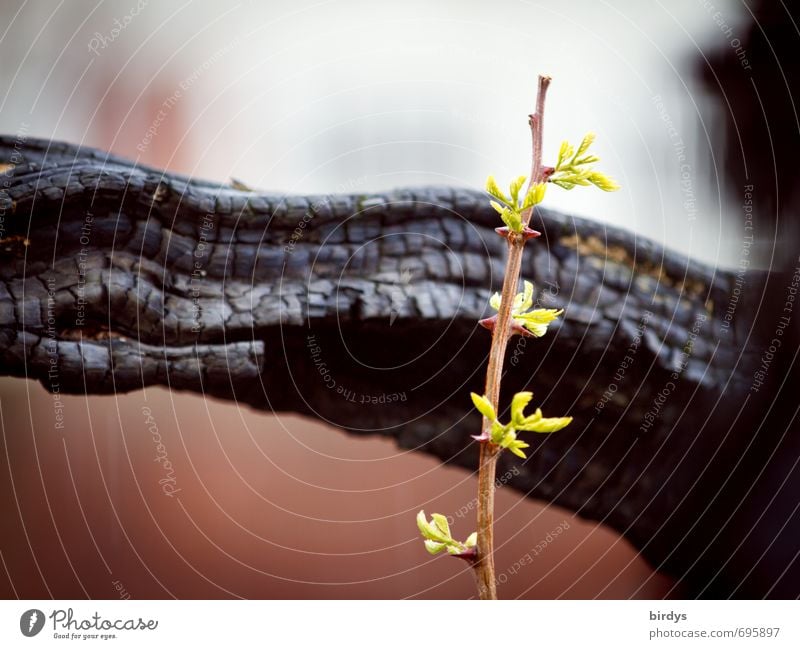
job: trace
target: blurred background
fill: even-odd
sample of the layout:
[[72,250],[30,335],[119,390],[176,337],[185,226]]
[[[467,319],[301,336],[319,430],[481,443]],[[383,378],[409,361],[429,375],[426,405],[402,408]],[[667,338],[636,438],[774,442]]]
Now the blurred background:
[[[528,170],[530,113],[538,72],[554,76],[547,106],[546,149],[554,158],[561,138],[579,139],[589,129],[598,132],[597,152],[625,190],[612,195],[548,193],[549,205],[633,230],[715,266],[732,266],[741,254],[741,223],[724,217],[740,204],[742,189],[721,168],[727,152],[725,112],[699,69],[718,51],[736,54],[748,30],[748,5],[734,0],[559,2],[450,0],[365,3],[345,0],[158,3],[136,0],[54,2],[6,0],[0,7],[0,130],[5,133],[67,140],[112,151],[143,163],[195,176],[288,193],[369,191],[406,185],[436,184],[481,187],[489,172],[506,179]],[[7,597],[343,598],[470,597],[475,589],[467,569],[425,554],[412,519],[420,508],[454,512],[456,533],[463,536],[474,529],[475,475],[396,448],[387,440],[355,438],[302,417],[259,413],[240,406],[154,388],[128,395],[64,398],[65,429],[55,429],[50,397],[38,383],[0,378],[0,421],[3,438],[0,478],[0,595]],[[680,597],[680,586],[651,570],[626,541],[604,527],[500,488],[497,539],[502,598]],[[174,496],[164,494],[164,453],[170,462]],[[142,408],[149,408],[163,446],[159,450]]]

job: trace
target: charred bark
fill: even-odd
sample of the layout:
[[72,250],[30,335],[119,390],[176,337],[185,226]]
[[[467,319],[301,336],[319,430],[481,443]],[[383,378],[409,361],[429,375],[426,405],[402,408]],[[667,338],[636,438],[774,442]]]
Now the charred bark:
[[[402,446],[434,454],[443,461],[474,468],[477,450],[468,437],[480,426],[466,393],[480,391],[489,339],[476,321],[488,314],[488,297],[501,284],[505,243],[492,231],[498,219],[479,192],[448,188],[421,188],[362,195],[286,196],[246,191],[138,166],[103,152],[52,142],[0,140],[2,237],[0,263],[0,363],[2,374],[37,379],[50,390],[95,394],[134,390],[153,383],[236,401],[269,411],[291,411],[317,417],[352,433],[390,435]],[[744,573],[735,561],[722,565],[735,546],[716,532],[742,511],[742,495],[758,476],[783,431],[762,431],[755,446],[750,435],[762,419],[758,405],[780,370],[775,369],[753,390],[764,347],[776,325],[773,317],[762,319],[765,296],[785,290],[786,276],[748,273],[745,291],[738,275],[703,266],[628,232],[542,209],[532,224],[545,235],[526,250],[522,276],[535,281],[539,304],[567,309],[554,334],[538,342],[511,340],[502,402],[513,392],[528,387],[546,411],[574,415],[574,424],[558,435],[534,437],[532,452],[509,483],[529,496],[546,499],[618,529],[657,567],[686,580],[693,592],[763,594],[766,589],[750,580],[739,592],[733,588]],[[797,593],[786,577],[778,591]],[[504,456],[501,474],[518,460]]]

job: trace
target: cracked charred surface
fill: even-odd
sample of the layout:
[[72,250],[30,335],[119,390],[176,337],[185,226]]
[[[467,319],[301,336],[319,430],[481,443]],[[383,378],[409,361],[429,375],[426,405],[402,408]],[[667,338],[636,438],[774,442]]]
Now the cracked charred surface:
[[[227,399],[270,411],[290,411],[317,417],[352,433],[391,435],[401,446],[430,452],[445,461],[474,469],[477,449],[468,439],[480,424],[465,395],[480,390],[489,339],[476,322],[487,315],[489,293],[501,285],[506,243],[492,232],[498,218],[480,192],[448,188],[405,189],[365,195],[289,196],[256,193],[145,168],[102,152],[54,142],[0,140],[0,163],[5,163],[0,204],[3,221],[0,264],[0,362],[3,374],[37,379],[49,390],[95,394],[134,390],[153,383]],[[618,529],[660,569],[703,580],[709,569],[698,552],[709,548],[708,527],[692,525],[712,494],[719,516],[736,496],[726,478],[759,462],[757,454],[741,464],[748,418],[739,407],[749,388],[760,349],[753,324],[755,308],[743,294],[729,323],[723,318],[731,303],[735,276],[687,260],[633,234],[562,214],[539,210],[533,223],[545,236],[527,247],[522,276],[536,282],[538,304],[567,310],[553,337],[540,341],[511,340],[503,398],[526,387],[547,410],[575,416],[574,425],[557,435],[532,437],[531,454],[510,483],[528,495],[546,499]],[[505,453],[499,471],[518,461]],[[748,280],[768,284],[768,275]]]

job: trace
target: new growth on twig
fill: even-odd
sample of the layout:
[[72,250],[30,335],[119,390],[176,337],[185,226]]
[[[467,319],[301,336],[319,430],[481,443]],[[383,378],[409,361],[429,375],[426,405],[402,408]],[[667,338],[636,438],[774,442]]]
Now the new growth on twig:
[[530,178],[525,194],[520,196],[527,177],[520,176],[511,182],[508,194],[504,193],[491,175],[487,180],[486,191],[491,197],[490,203],[504,224],[495,231],[507,241],[508,252],[502,293],[491,296],[490,305],[498,314],[478,322],[492,333],[484,395],[471,394],[473,404],[483,417],[481,432],[473,437],[480,445],[477,528],[463,543],[453,540],[445,515],[436,514],[428,521],[423,510],[418,513],[417,523],[428,551],[433,555],[446,550],[449,554],[468,560],[474,571],[480,599],[497,599],[493,551],[494,492],[497,458],[504,448],[523,459],[529,444],[518,437],[519,432],[550,433],[563,429],[572,421],[572,417],[545,418],[539,408],[527,416],[524,412],[533,397],[533,392],[520,392],[512,397],[509,422],[503,424],[497,416],[504,357],[509,338],[514,335],[544,337],[550,323],[563,314],[563,309],[532,309],[534,288],[531,282],[525,280],[523,292],[518,292],[522,254],[527,241],[541,235],[529,227],[534,208],[544,199],[548,182],[568,190],[578,186],[595,186],[605,191],[615,191],[620,187],[610,178],[591,166],[600,159],[588,151],[595,138],[593,133],[587,134],[576,148],[567,142],[562,142],[555,167],[542,166],[542,137],[545,101],[551,77],[539,76],[536,111],[529,116],[533,152]]

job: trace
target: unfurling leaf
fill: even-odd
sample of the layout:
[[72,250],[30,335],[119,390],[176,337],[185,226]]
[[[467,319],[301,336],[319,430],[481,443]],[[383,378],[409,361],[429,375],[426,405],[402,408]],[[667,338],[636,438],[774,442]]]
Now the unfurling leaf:
[[526,195],[522,205],[522,209],[528,209],[542,202],[544,198],[546,189],[546,183],[538,183],[528,191],[527,195]]
[[587,180],[604,191],[610,192],[612,191],[616,191],[621,188],[613,179],[599,172],[593,172],[588,176]]
[[516,439],[508,448],[512,453],[525,460],[527,457],[526,455],[521,449],[529,447],[529,444],[520,441]]
[[514,232],[522,232],[522,221],[521,216],[517,210],[508,208],[501,213],[501,218],[507,227]]
[[489,420],[492,421],[496,420],[496,413],[490,401],[484,396],[479,395],[475,393],[471,393],[472,402],[477,410],[485,417]]
[[596,162],[600,160],[599,156],[591,154],[586,156],[576,159],[575,164],[576,166],[590,164]]
[[512,422],[515,426],[525,420],[523,412],[533,397],[533,392],[520,392],[515,394],[512,400],[511,407]]
[[573,161],[577,160],[581,155],[585,153],[594,141],[596,137],[596,134],[590,131],[583,139],[577,150],[573,158]]
[[470,548],[475,547],[477,544],[477,532],[473,532],[465,541],[464,543],[465,547]]
[[564,428],[572,422],[573,417],[559,417],[555,418],[539,418],[538,421],[526,424],[520,425],[518,430],[541,433],[550,433],[555,432]]
[[[452,541],[447,524],[446,518],[439,514],[434,514],[431,521],[427,521],[424,510],[421,510],[418,514],[416,519],[418,528],[425,539],[447,544]],[[438,524],[437,519],[444,519],[444,529]]]
[[522,449],[528,448],[529,444],[517,438],[519,432],[536,432],[545,433],[554,432],[563,428],[572,421],[572,417],[548,418],[543,418],[541,410],[537,408],[532,415],[527,416],[523,413],[533,397],[532,392],[517,392],[512,399],[511,406],[511,423],[504,425],[499,422],[494,422],[491,434],[491,441],[501,447],[507,449],[521,458],[527,457]]
[[424,510],[420,510],[416,518],[417,525],[423,537],[429,539],[436,533],[432,529],[427,520]]
[[493,209],[498,212],[501,216],[506,209],[506,208],[499,203],[495,201],[490,201],[490,204]]
[[525,429],[524,427],[532,424],[540,420],[543,416],[540,408],[537,408],[533,414],[528,416],[524,418],[519,428]]
[[435,525],[442,534],[447,538],[451,538],[451,535],[448,522],[446,517],[440,514],[434,513],[432,516],[432,520]]
[[514,316],[515,321],[532,333],[534,337],[541,337],[546,333],[548,325],[563,313],[563,310],[555,309],[536,309],[525,313]]
[[526,180],[526,176],[520,176],[510,183],[510,191],[512,202],[515,206],[518,205],[519,199],[519,193]]
[[507,430],[507,427],[503,426],[500,422],[495,421],[492,424],[490,435],[491,443],[499,444]]
[[503,222],[509,230],[520,234],[524,230],[522,212],[541,201],[544,197],[545,185],[541,183],[529,189],[520,205],[520,193],[526,180],[526,176],[519,176],[510,183],[510,197],[505,195],[499,187],[493,176],[489,176],[486,185],[486,191],[498,201],[489,201],[492,208],[499,213]]
[[525,328],[535,337],[542,337],[546,334],[547,330],[547,325],[539,323],[526,323]]
[[565,189],[570,190],[577,186],[587,186],[594,185],[604,191],[617,191],[620,187],[614,180],[604,174],[593,169],[589,165],[599,160],[598,156],[586,153],[596,138],[594,133],[589,133],[583,138],[576,152],[567,142],[562,143],[554,172],[549,176],[549,181]]
[[446,549],[449,554],[464,556],[477,542],[476,534],[470,535],[465,543],[461,543],[452,538],[446,517],[437,513],[432,514],[431,522],[427,520],[424,509],[417,514],[417,524],[423,537],[426,550],[433,555],[437,554]]
[[556,170],[560,169],[564,163],[573,157],[573,148],[566,139],[565,141],[562,141],[560,148],[557,162],[556,166]]
[[425,540],[424,543],[425,547],[430,554],[434,555],[442,551],[446,546],[446,544],[430,540]]
[[518,314],[530,308],[533,303],[533,284],[525,279],[524,284],[523,292],[516,295],[512,305],[512,314]]
[[529,447],[529,444],[517,439],[516,432],[510,429],[504,436],[498,445],[509,450],[514,454],[524,459],[527,457],[521,449]]
[[509,205],[511,201],[505,195],[499,187],[494,177],[490,175],[487,179],[486,187],[486,191],[491,195],[507,205]]
[[[517,294],[513,300],[511,312],[512,320],[519,326],[525,328],[535,337],[541,337],[546,333],[548,325],[564,312],[560,309],[535,309],[527,311],[533,304],[533,284],[525,280],[523,292]],[[502,297],[496,292],[491,298],[489,303],[495,310],[499,311]]]

